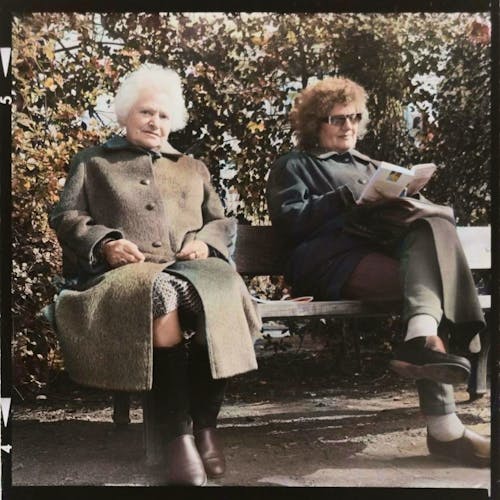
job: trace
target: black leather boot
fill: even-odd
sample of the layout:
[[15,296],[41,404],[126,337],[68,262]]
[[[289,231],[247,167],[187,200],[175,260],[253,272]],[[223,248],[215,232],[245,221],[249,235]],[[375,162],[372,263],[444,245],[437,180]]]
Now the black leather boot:
[[189,349],[189,375],[191,414],[193,422],[195,441],[208,477],[213,478],[219,477],[224,474],[226,466],[222,446],[216,432],[217,419],[224,397],[225,389],[227,384],[225,379],[212,379],[208,352],[206,348],[192,343]]
[[168,484],[200,486],[206,484],[207,479],[203,464],[194,442],[192,421],[190,416],[188,370],[188,360],[186,347],[183,343],[171,348],[153,348],[153,385],[151,396],[154,408],[154,414],[166,445],[167,467],[167,480]]

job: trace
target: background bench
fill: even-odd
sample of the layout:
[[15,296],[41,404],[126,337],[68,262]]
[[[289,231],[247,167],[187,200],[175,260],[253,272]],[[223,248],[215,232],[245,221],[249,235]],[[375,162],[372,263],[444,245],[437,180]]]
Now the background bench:
[[[298,302],[278,300],[256,304],[263,321],[304,318],[342,318],[346,320],[342,326],[343,334],[347,332],[354,336],[356,352],[359,360],[359,336],[356,326],[356,319],[363,317],[385,317],[399,314],[400,305],[392,302],[368,303],[353,300]],[[279,276],[283,274],[283,268],[289,248],[271,226],[255,226],[239,225],[237,242],[234,257],[237,269],[240,274],[250,276]],[[491,268],[490,227],[459,227],[458,231],[470,268],[474,270],[486,270]],[[484,330],[480,335],[482,348],[480,352],[471,355],[472,369],[468,390],[472,400],[487,392],[487,366],[490,343],[489,334]],[[147,462],[152,465],[160,460],[161,454],[157,432],[144,405],[144,436]],[[129,393],[115,393],[113,420],[118,425],[129,424]],[[490,295],[480,294],[481,307],[487,312],[490,308]]]

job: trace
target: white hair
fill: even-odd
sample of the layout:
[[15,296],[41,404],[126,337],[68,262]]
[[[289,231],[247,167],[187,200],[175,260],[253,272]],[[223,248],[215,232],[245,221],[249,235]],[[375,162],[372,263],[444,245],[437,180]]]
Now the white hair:
[[166,95],[169,101],[169,110],[172,131],[180,130],[186,126],[188,116],[182,92],[181,80],[178,74],[174,70],[153,64],[144,64],[136,70],[127,75],[118,88],[114,101],[114,107],[118,123],[124,127],[128,114],[142,92],[147,91],[152,91]]

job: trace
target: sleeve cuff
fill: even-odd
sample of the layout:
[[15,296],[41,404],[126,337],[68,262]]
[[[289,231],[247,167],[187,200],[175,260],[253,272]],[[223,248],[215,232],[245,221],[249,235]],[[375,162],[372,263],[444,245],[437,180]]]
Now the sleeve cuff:
[[95,253],[96,253],[98,258],[102,259],[104,258],[103,251],[104,245],[109,242],[116,240],[113,238],[108,237],[104,238],[96,245],[95,249]]
[[107,236],[97,242],[94,246],[92,250],[91,265],[94,266],[101,263],[105,262],[104,256],[102,251],[105,244],[110,241],[116,240],[118,238]]
[[338,188],[337,192],[343,206],[344,207],[350,207],[356,205],[356,200],[352,192],[348,186],[349,185],[343,185]]

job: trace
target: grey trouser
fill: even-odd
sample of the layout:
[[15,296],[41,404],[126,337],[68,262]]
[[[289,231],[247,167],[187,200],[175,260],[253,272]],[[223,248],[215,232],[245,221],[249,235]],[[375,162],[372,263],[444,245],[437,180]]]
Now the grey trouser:
[[[419,314],[428,314],[440,322],[443,316],[443,294],[441,276],[432,231],[426,224],[419,224],[405,236],[396,250],[392,253],[372,252],[362,259],[342,289],[342,297],[351,299],[374,300],[388,299],[395,300],[400,299],[403,303],[403,319],[406,323],[412,316]],[[452,385],[439,383],[423,379],[416,382],[419,395],[421,411],[426,415],[442,415],[455,412],[455,403]]]

